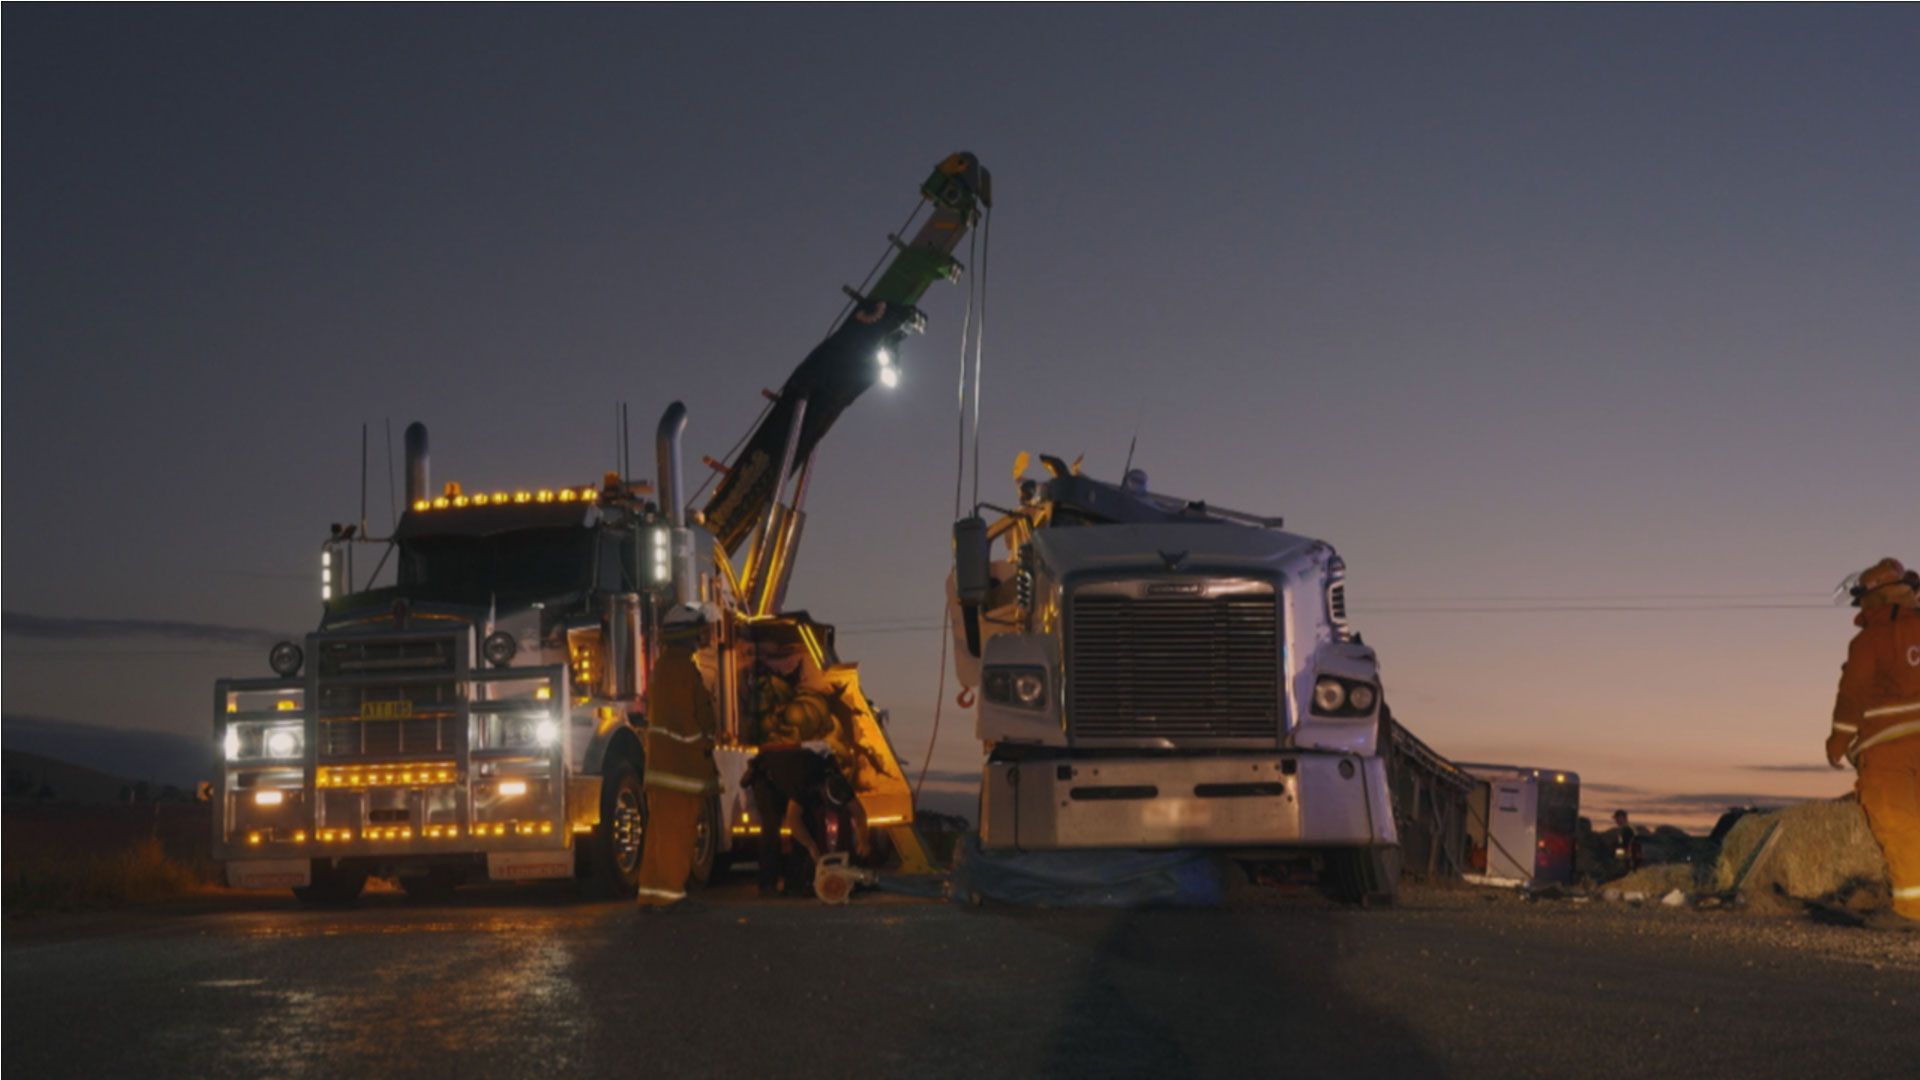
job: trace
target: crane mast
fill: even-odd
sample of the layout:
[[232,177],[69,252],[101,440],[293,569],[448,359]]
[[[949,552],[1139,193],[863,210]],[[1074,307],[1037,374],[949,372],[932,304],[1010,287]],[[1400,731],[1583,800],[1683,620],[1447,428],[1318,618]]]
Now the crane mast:
[[[953,253],[991,201],[990,175],[972,154],[961,152],[944,159],[921,186],[920,195],[933,208],[910,239],[889,235],[893,255],[868,291],[846,289],[853,302],[839,323],[793,372],[732,460],[722,464],[724,473],[704,509],[705,526],[716,540],[716,559],[734,579],[738,595],[755,615],[776,611],[782,601],[804,519],[802,508],[815,447],[842,412],[874,383],[892,376],[900,340],[924,328],[924,318],[915,305],[935,282],[956,279],[963,269]],[[745,545],[748,552],[736,575],[730,560]]]

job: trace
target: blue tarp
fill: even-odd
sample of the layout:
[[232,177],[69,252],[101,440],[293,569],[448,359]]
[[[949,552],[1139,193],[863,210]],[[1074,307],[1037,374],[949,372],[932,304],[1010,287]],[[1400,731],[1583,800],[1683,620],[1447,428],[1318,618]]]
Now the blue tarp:
[[984,851],[971,833],[961,840],[949,878],[948,895],[958,903],[986,901],[1037,907],[1216,907],[1224,902],[1226,883],[1221,860],[1203,851],[1084,850],[1043,852]]

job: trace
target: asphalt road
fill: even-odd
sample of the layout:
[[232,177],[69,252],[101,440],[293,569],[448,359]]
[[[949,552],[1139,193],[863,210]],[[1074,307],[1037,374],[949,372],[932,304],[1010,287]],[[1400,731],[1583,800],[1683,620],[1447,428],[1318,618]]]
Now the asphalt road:
[[1415,892],[1395,911],[1340,910],[1313,898],[1243,891],[1224,912],[972,909],[865,894],[851,907],[755,900],[735,884],[704,896],[699,910],[647,918],[624,904],[582,902],[552,886],[475,890],[442,907],[411,907],[395,894],[371,895],[350,912],[307,912],[278,897],[221,898],[161,911],[11,923],[4,952],[4,1065],[17,1076],[553,1076],[1224,1075],[1911,1077],[1920,1058],[1920,936],[1731,915],[1536,903],[1466,891]]

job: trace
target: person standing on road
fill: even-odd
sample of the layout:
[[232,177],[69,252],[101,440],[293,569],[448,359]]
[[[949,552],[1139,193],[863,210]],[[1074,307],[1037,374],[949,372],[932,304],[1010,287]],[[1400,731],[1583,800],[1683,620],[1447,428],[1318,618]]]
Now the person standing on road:
[[708,625],[703,608],[689,604],[675,607],[662,622],[663,650],[653,667],[647,691],[646,765],[643,783],[648,811],[639,874],[638,902],[647,910],[668,908],[685,901],[702,808],[718,789],[717,773],[712,757],[716,731],[713,700],[693,656],[704,643]]
[[1614,857],[1626,874],[1639,868],[1642,858],[1641,844],[1623,808],[1613,813],[1614,828],[1608,834],[1613,846]]
[[1857,766],[1857,794],[1889,866],[1895,914],[1920,921],[1920,592],[1920,576],[1888,557],[1849,579],[1842,587],[1860,610],[1854,621],[1861,630],[1852,638],[1837,693],[1826,751],[1829,764],[1839,769],[1843,757]]

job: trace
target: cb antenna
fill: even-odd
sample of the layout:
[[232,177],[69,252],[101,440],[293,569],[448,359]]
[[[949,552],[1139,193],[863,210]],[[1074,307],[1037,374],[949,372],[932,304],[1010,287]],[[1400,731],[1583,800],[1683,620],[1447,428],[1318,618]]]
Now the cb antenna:
[[368,467],[368,424],[363,421],[361,445],[360,493],[360,506],[359,519],[360,533],[364,536],[367,529],[367,489]]
[[1121,484],[1125,487],[1127,475],[1131,472],[1131,462],[1134,457],[1139,429],[1144,411],[1144,402],[1142,401],[1136,412],[1136,420],[1130,440],[1126,461],[1121,474]]

